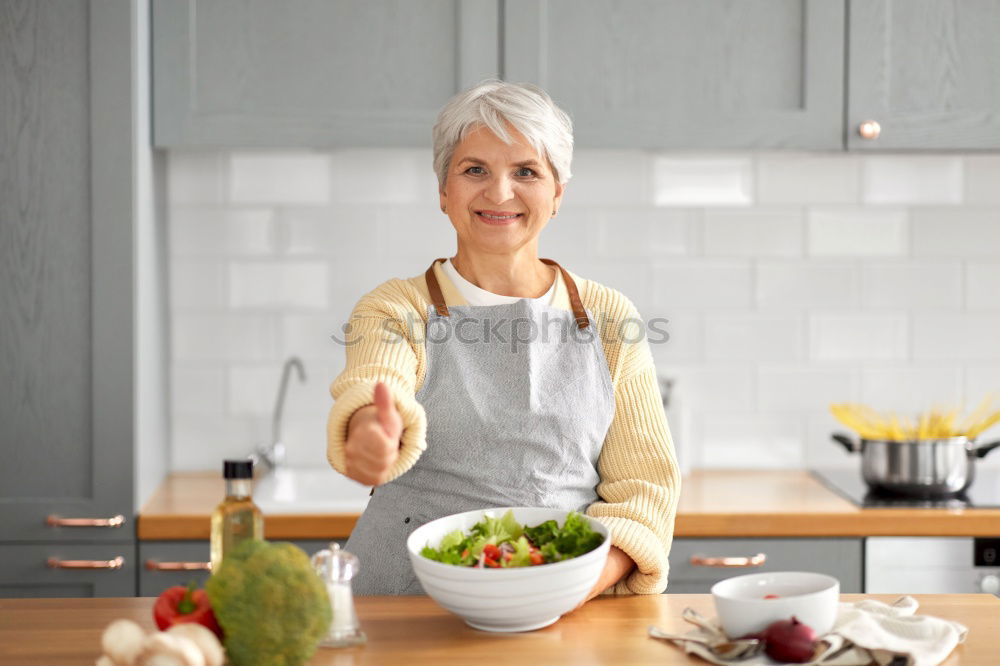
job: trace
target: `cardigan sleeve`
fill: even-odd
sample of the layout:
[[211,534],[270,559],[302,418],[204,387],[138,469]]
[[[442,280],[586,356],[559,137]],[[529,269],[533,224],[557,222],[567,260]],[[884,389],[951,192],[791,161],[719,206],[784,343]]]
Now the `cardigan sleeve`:
[[346,333],[346,367],[329,388],[335,401],[329,413],[327,428],[327,458],[332,467],[341,473],[345,471],[344,449],[349,421],[356,410],[374,402],[374,387],[379,380],[389,386],[403,423],[399,456],[389,475],[389,481],[396,478],[412,467],[426,447],[426,416],[423,408],[415,399],[418,374],[422,369],[422,356],[415,342],[414,328],[423,329],[423,321],[414,309],[407,307],[406,300],[397,293],[399,286],[390,281],[363,297],[353,310]]
[[[600,480],[597,490],[600,500],[588,507],[587,514],[602,520],[610,529],[613,545],[621,549],[636,562],[636,570],[607,591],[614,594],[658,594],[666,588],[669,568],[668,557],[672,542],[674,523],[681,484],[670,432],[666,421],[653,360],[646,339],[642,337],[636,342],[616,342],[622,346],[613,357],[616,361],[612,374],[614,381],[615,412],[598,461]],[[635,324],[641,321],[629,302],[634,318],[628,319]],[[639,330],[633,325],[632,335]]]

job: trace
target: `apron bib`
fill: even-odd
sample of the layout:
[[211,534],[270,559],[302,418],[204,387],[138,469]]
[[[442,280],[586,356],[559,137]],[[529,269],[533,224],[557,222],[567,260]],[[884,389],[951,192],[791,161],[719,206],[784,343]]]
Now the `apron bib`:
[[376,488],[345,547],[360,558],[360,571],[352,582],[356,595],[424,594],[409,560],[405,542],[414,529],[434,519],[468,510],[507,506],[547,507],[583,511],[597,499],[597,462],[614,414],[613,386],[599,336],[569,274],[551,260],[541,260],[559,269],[570,295],[573,313],[526,298],[509,304],[490,306],[446,306],[432,266],[426,274],[431,300],[425,338],[427,366],[424,382],[415,399],[425,408],[427,421],[426,448],[412,468],[391,482]]

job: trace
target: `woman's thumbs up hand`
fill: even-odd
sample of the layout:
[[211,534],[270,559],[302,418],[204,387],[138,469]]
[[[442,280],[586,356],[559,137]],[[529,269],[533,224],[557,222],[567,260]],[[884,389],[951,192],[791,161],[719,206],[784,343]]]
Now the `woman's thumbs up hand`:
[[402,419],[394,403],[389,387],[380,381],[374,388],[374,404],[360,408],[353,415],[348,426],[348,436],[344,446],[345,460],[345,472],[348,477],[366,485],[380,485],[386,481],[390,470],[398,457],[402,427]]

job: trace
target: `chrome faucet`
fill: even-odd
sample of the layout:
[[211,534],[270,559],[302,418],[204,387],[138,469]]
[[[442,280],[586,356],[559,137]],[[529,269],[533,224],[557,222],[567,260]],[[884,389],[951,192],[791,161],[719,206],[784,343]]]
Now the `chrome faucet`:
[[281,424],[284,405],[290,374],[293,368],[297,371],[300,381],[305,382],[306,376],[303,364],[297,357],[290,357],[284,364],[278,393],[275,404],[272,422],[271,443],[266,447],[259,447],[252,457],[256,462],[263,462],[269,470],[273,471],[283,466],[285,458],[285,447],[282,441]]

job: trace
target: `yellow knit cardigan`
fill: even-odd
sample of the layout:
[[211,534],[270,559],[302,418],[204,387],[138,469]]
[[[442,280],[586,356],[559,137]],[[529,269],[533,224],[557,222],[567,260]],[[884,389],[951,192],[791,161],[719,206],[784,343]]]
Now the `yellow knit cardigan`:
[[[670,434],[662,406],[654,364],[639,316],[631,302],[617,291],[570,273],[578,288],[584,306],[596,320],[614,388],[615,413],[599,456],[598,469],[601,480],[596,490],[600,498],[587,509],[587,514],[599,518],[610,529],[613,544],[629,555],[637,564],[636,570],[607,592],[616,594],[661,592],[666,588],[674,521],[681,484]],[[390,386],[404,425],[399,454],[389,480],[407,472],[426,448],[426,414],[414,396],[423,384],[426,370],[424,335],[430,298],[424,274],[407,280],[393,279],[382,284],[359,300],[351,316],[345,369],[329,388],[335,402],[329,414],[327,458],[334,469],[344,473],[344,448],[349,420],[356,410],[373,402],[374,385],[380,380]],[[434,269],[447,304],[462,305],[467,303],[437,262]],[[571,309],[565,284],[560,280],[552,307]],[[402,336],[409,344],[399,343],[393,336]]]

